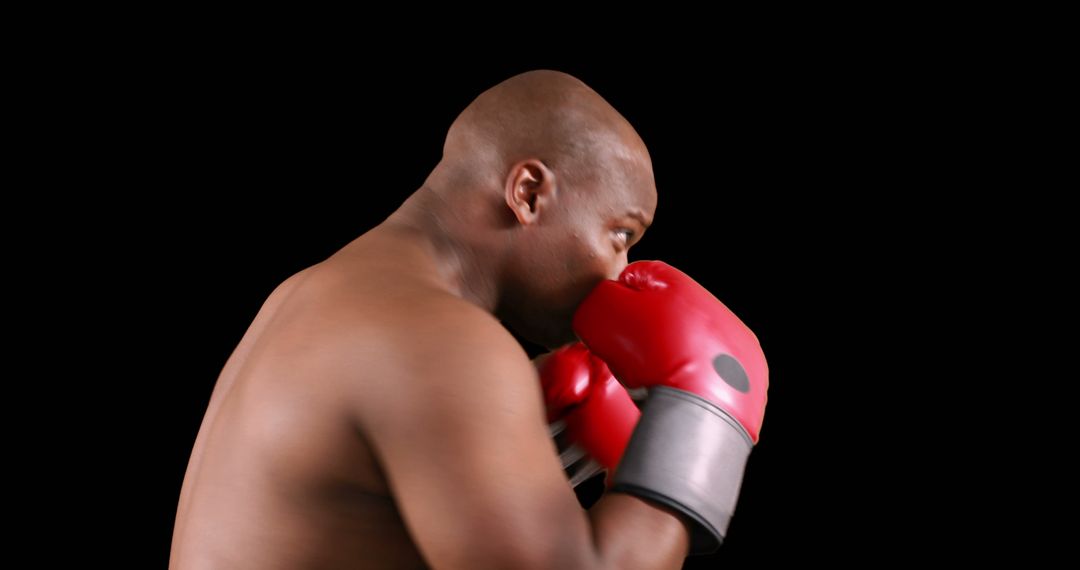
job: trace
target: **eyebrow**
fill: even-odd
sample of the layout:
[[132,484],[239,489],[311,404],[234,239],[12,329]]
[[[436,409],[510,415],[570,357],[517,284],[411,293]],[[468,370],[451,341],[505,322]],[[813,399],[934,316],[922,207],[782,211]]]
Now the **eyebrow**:
[[651,224],[647,220],[642,210],[636,208],[628,211],[626,215],[638,221],[642,226],[642,227],[647,229]]

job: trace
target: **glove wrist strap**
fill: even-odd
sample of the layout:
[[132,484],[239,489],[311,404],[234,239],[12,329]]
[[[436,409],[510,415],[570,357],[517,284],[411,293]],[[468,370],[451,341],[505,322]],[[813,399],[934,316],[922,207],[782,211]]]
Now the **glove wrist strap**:
[[692,521],[690,554],[705,554],[716,551],[722,542],[737,501],[746,462],[753,445],[747,433],[736,420],[721,408],[693,393],[669,387],[654,387],[650,391],[640,419],[614,475],[612,491],[629,493],[660,503],[681,513]]

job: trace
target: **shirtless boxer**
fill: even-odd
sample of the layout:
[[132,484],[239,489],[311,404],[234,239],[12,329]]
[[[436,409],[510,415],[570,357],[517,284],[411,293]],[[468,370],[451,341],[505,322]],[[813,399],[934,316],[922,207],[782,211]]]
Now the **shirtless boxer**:
[[582,569],[680,568],[691,546],[696,514],[659,492],[624,492],[608,492],[588,512],[582,509],[568,483],[549,434],[537,370],[503,323],[531,341],[553,349],[577,340],[571,324],[576,309],[600,281],[618,277],[627,265],[627,252],[649,226],[656,207],[656,192],[648,150],[628,122],[593,91],[574,78],[558,72],[538,71],[515,76],[478,96],[449,127],[442,158],[423,185],[388,218],[326,260],[287,279],[270,295],[220,374],[192,452],[179,501],[170,560],[171,569],[449,568]]

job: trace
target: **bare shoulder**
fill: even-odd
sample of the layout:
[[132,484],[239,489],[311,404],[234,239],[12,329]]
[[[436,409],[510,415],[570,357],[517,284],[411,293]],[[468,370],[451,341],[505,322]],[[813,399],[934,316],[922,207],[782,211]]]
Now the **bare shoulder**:
[[[509,365],[517,364],[531,368],[530,362],[524,350],[498,320],[491,314],[468,302],[450,295],[443,294],[419,298],[401,308],[401,318],[392,325],[403,335],[402,349],[411,356],[423,356],[433,359],[436,365],[443,364],[446,359],[465,364],[478,360],[495,361]],[[403,361],[413,365],[423,362],[408,359]]]
[[378,354],[368,353],[366,362],[381,371],[380,379],[365,379],[365,382],[376,382],[381,389],[377,407],[362,406],[365,412],[374,415],[416,408],[427,404],[449,406],[457,395],[468,394],[474,405],[483,405],[486,400],[499,400],[505,405],[541,406],[535,370],[523,348],[493,315],[465,301],[446,294],[419,295],[381,308],[395,313],[379,320]]
[[[528,406],[542,407],[535,370],[523,348],[492,314],[462,299],[405,276],[356,279],[325,266],[303,280],[279,317],[279,322],[288,323],[290,362],[298,364],[297,357],[317,374],[338,379],[331,384],[347,398],[362,424],[383,414],[408,412],[427,402],[445,402],[450,393],[484,389],[474,399],[489,398],[516,399]],[[490,376],[501,378],[495,386],[490,381]],[[305,310],[294,310],[297,304],[303,305]]]

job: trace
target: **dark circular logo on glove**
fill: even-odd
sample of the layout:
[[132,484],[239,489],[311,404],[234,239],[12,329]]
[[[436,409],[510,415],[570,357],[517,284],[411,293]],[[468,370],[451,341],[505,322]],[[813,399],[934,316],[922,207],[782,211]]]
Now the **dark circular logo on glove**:
[[718,374],[728,385],[741,392],[748,393],[750,386],[748,376],[746,372],[739,362],[732,356],[725,354],[720,354],[713,359],[713,367]]

